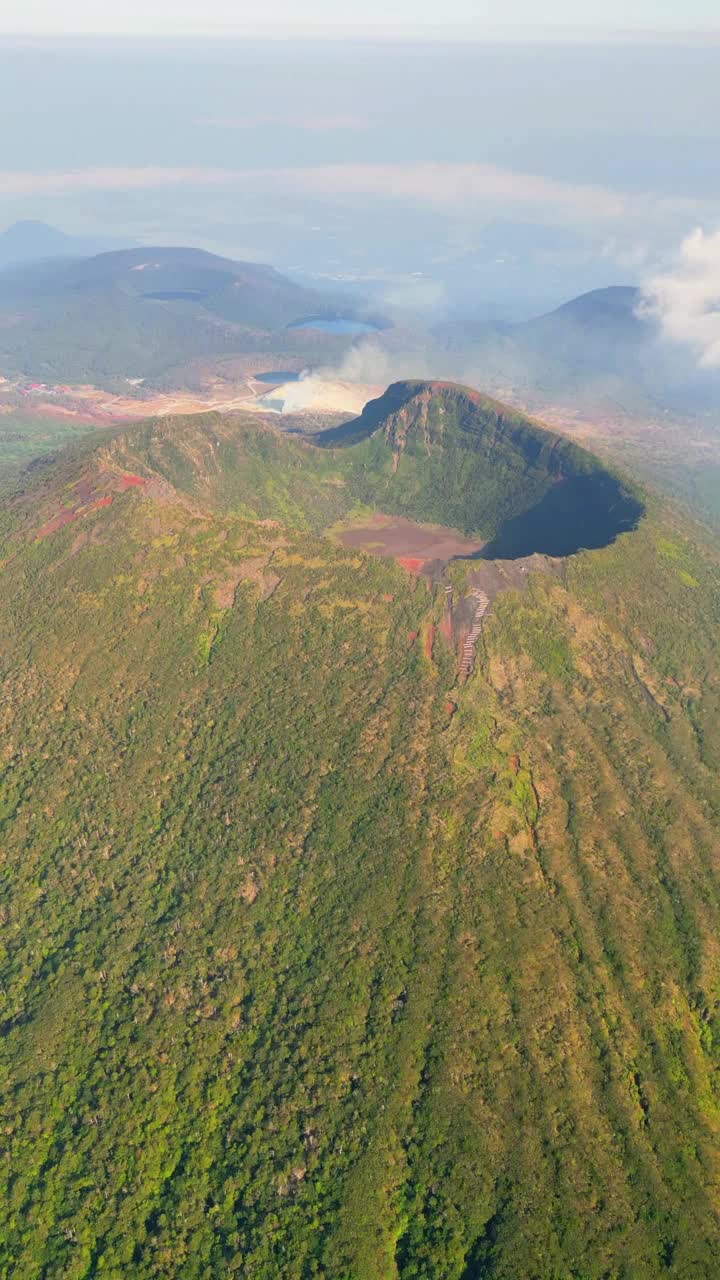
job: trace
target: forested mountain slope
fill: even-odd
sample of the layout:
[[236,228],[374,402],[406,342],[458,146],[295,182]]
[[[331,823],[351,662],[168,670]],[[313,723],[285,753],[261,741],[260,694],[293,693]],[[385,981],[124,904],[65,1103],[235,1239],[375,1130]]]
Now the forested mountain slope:
[[[133,427],[99,449],[77,448],[2,507],[0,642],[2,737],[0,951],[3,1161],[1,1268],[12,1277],[264,1277],[286,1280],[478,1280],[712,1277],[717,1271],[720,1150],[718,746],[720,575],[717,553],[682,517],[653,503],[607,546],[572,556],[494,599],[468,681],[458,682],[459,642],[446,617],[471,588],[477,562],[454,562],[437,585],[387,561],[340,548],[325,530],[374,495],[409,503],[421,462],[393,464],[393,424],[385,414],[366,440],[320,449],[243,421],[209,416]],[[464,503],[480,529],[469,464],[448,480],[448,523]],[[430,387],[430,422],[467,410]],[[427,442],[414,407],[403,449]],[[520,517],[534,494],[521,485],[508,517]],[[447,463],[460,456],[453,420]],[[485,534],[501,527],[489,507]]]
[[332,314],[339,304],[338,297],[301,286],[266,265],[238,262],[192,248],[149,247],[114,251],[72,261],[57,260],[27,265],[0,273],[0,367],[6,376],[21,374],[66,382],[106,382],[112,378],[157,377],[177,364],[224,352],[276,350],[280,333],[286,351],[312,350],[313,337],[301,331],[284,332],[289,324],[313,312]]

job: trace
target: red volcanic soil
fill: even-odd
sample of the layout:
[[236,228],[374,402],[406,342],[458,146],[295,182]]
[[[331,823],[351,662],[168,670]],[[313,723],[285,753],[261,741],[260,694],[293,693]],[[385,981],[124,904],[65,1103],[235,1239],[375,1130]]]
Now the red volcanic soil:
[[456,713],[457,709],[457,705],[452,701],[448,700],[445,704],[445,709],[446,713],[450,718]]
[[81,498],[79,503],[73,509],[65,509],[47,521],[34,535],[38,538],[42,538],[58,531],[65,526],[79,518],[99,509],[109,507],[112,503],[113,499],[112,495],[105,495],[88,502],[86,493]]
[[396,557],[396,563],[407,571],[413,574],[418,574],[424,565],[426,560],[410,557]]
[[110,471],[100,471],[94,475],[82,476],[73,487],[69,501],[71,504],[52,514],[34,535],[41,538],[56,532],[68,524],[101,509],[109,507],[113,502],[113,494],[123,493],[130,489],[144,488],[146,480],[131,473],[118,474]]
[[[29,417],[38,418],[51,418],[65,421],[72,420],[73,424],[84,426],[98,426],[98,416],[90,412],[83,412],[72,409],[65,408],[53,403],[43,401],[42,403],[33,405],[31,409],[23,403],[23,413],[27,412]],[[112,421],[106,414],[107,421]]]
[[408,634],[408,647],[412,648],[416,641],[418,636],[418,631],[409,631]]
[[428,659],[432,659],[433,646],[435,635],[435,628],[433,624],[431,624],[428,629],[425,639],[425,645],[424,649],[425,655]]
[[77,518],[77,514],[75,511],[67,510],[60,513],[45,523],[37,532],[35,536],[41,538],[49,535],[57,531]]

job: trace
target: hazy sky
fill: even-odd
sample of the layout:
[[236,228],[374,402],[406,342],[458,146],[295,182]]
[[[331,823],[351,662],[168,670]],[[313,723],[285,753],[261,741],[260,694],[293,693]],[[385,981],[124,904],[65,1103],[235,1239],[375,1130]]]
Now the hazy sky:
[[432,0],[315,0],[266,0],[259,6],[255,0],[125,0],[107,5],[94,0],[67,0],[61,7],[56,0],[4,0],[0,12],[0,31],[7,33],[74,33],[174,34],[194,30],[212,31],[219,28],[260,29],[266,32],[270,23],[282,23],[284,29],[370,27],[401,31],[428,27],[441,29],[450,25],[524,31],[553,27],[613,29],[714,28],[720,25],[717,0],[621,0],[546,0],[540,11],[536,0]]
[[[270,41],[219,39],[0,39],[0,118],[6,123],[0,160],[0,229],[18,219],[42,219],[72,233],[152,244],[192,244],[241,259],[269,262],[286,271],[369,286],[488,311],[528,315],[593,286],[634,282],[663,271],[689,232],[703,226],[714,254],[720,214],[720,38],[641,38],[575,42],[408,40],[280,40],[298,11],[319,20],[330,11],[323,0],[265,0],[254,12],[289,14]],[[188,0],[125,0],[91,9],[108,26],[112,12],[152,29],[162,11],[188,22],[200,9]],[[709,4],[691,0],[680,11],[666,0],[624,0],[636,23],[708,21]],[[477,17],[479,1],[448,0],[431,11],[427,0],[412,0],[411,17]],[[334,16],[379,18],[379,0],[332,0]],[[89,12],[89,0],[70,0],[61,8],[65,34]],[[23,1],[23,18],[40,32],[48,0]],[[231,17],[243,12],[226,0],[204,0],[204,14]],[[529,16],[530,0],[504,0],[503,18]],[[570,14],[569,0],[547,0],[547,13],[559,21]],[[602,0],[606,23],[621,21],[618,0]],[[0,0],[1,20],[10,25],[18,0]],[[597,0],[583,0],[583,16],[600,19]]]

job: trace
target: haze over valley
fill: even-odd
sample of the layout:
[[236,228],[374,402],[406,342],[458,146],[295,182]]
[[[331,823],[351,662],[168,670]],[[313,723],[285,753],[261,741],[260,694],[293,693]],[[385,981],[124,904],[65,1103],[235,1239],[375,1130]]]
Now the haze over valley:
[[[611,286],[570,300],[551,313],[513,324],[478,323],[425,314],[407,305],[379,307],[356,290],[302,284],[266,266],[234,261],[191,248],[152,246],[77,257],[64,253],[12,264],[0,276],[1,437],[9,464],[32,457],[32,421],[55,423],[49,437],[37,428],[38,451],[59,433],[157,414],[240,407],[284,415],[290,429],[302,429],[295,416],[310,415],[304,426],[311,430],[328,415],[358,411],[391,380],[421,375],[460,381],[514,403],[632,466],[713,522],[720,518],[715,482],[720,474],[720,438],[716,412],[720,381],[713,354],[713,330],[678,342],[662,290],[673,288],[671,274],[645,286]],[[39,253],[56,240],[34,225],[22,235],[11,227],[7,242],[37,243]]]

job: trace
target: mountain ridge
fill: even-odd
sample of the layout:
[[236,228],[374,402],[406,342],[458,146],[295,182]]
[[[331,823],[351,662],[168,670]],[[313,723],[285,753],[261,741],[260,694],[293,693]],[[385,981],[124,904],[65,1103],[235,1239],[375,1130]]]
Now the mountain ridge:
[[302,354],[320,350],[331,354],[346,349],[347,339],[287,327],[310,314],[348,314],[355,310],[341,295],[303,287],[264,264],[236,262],[198,249],[148,246],[107,252],[86,258],[33,263],[0,274],[0,367],[5,373],[57,379],[66,382],[127,380],[162,375],[166,370],[199,357],[234,352],[270,351]]
[[[476,561],[454,561],[439,580],[422,582],[396,562],[337,545],[330,522],[358,510],[351,459],[377,484],[392,476],[392,449],[381,429],[369,438],[384,466],[373,473],[367,443],[322,449],[245,418],[202,417],[141,423],[39,469],[29,489],[0,505],[4,589],[0,601],[0,819],[5,873],[0,884],[0,1060],[3,1067],[1,1193],[8,1208],[0,1264],[14,1274],[72,1277],[129,1272],[141,1279],[256,1274],[271,1280],[444,1280],[632,1276],[634,1280],[713,1280],[718,1246],[720,967],[716,923],[720,892],[717,627],[720,623],[720,557],[692,523],[646,494],[643,518],[605,547],[568,556],[558,574],[529,573],[493,598],[467,679],[459,679],[474,610]],[[472,471],[447,471],[475,499]]]
[[[644,503],[632,484],[567,438],[474,391],[448,383],[416,381],[392,384],[384,395],[369,403],[361,418],[298,441],[253,416],[199,414],[180,419],[154,420],[117,433],[105,451],[134,473],[143,458],[160,478],[191,498],[198,494],[218,510],[247,509],[259,517],[292,519],[319,532],[358,505],[391,514],[450,527],[487,541],[487,557],[514,558],[533,554],[567,555],[583,546],[601,546],[638,524]],[[264,468],[276,477],[272,487],[263,483]]]
[[491,539],[485,553],[490,557],[524,556],[536,551],[562,556],[579,545],[599,546],[638,521],[643,507],[627,485],[582,448],[517,411],[470,388],[439,381],[409,381],[392,384],[382,396],[368,404],[359,418],[314,437],[322,448],[352,448],[357,458],[356,473],[363,500],[377,500],[386,510],[447,524]]

